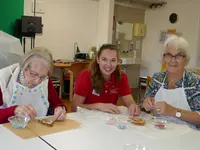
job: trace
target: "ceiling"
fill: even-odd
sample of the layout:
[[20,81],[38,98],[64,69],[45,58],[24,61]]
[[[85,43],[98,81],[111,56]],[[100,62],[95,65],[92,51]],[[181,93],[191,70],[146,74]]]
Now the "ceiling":
[[153,4],[162,4],[162,3],[167,1],[162,0],[115,0],[115,2],[128,5],[140,5],[144,6],[149,7]]

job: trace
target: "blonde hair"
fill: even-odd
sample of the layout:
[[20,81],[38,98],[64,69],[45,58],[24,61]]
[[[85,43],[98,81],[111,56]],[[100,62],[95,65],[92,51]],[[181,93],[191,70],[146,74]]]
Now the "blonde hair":
[[189,50],[189,45],[187,41],[182,37],[180,37],[176,35],[172,35],[168,37],[164,43],[164,52],[166,51],[168,47],[171,47],[175,49],[184,54],[185,54],[186,58],[185,63],[186,66],[189,62],[190,58],[189,52],[188,54]]
[[53,72],[53,58],[51,53],[47,48],[41,47],[36,47],[32,49],[29,52],[24,55],[20,63],[20,68],[23,70],[27,69],[35,59],[40,59],[44,61],[44,62],[47,66],[49,70],[49,76],[51,76]]

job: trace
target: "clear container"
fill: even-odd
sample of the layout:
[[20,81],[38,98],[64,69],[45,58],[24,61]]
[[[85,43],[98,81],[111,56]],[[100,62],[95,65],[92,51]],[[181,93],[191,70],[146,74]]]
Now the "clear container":
[[140,145],[136,144],[127,144],[125,145],[123,150],[151,150],[151,149],[145,146]]
[[116,118],[116,124],[115,124],[118,129],[127,129],[128,127],[128,118],[120,116],[119,116],[117,117]]
[[165,129],[167,125],[168,121],[164,119],[155,117],[152,119],[152,123],[153,123],[155,128],[160,129]]
[[12,116],[8,118],[9,121],[14,128],[25,128],[28,123],[30,120],[30,118],[25,116]]
[[116,127],[119,129],[127,129],[128,125],[128,122],[126,121],[120,121],[122,120],[116,122]]

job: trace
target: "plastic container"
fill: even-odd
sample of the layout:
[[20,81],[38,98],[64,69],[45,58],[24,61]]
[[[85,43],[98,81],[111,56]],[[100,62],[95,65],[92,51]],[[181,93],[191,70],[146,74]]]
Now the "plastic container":
[[127,129],[128,125],[128,122],[126,121],[117,121],[116,123],[116,127],[119,129]]
[[119,116],[116,118],[116,124],[115,124],[118,129],[127,129],[128,127],[128,118]]
[[28,123],[30,120],[30,118],[25,116],[12,116],[8,118],[9,121],[14,128],[25,128]]
[[165,129],[167,125],[168,121],[164,119],[160,118],[158,118],[154,117],[152,121],[152,123],[153,123],[155,128],[160,129]]

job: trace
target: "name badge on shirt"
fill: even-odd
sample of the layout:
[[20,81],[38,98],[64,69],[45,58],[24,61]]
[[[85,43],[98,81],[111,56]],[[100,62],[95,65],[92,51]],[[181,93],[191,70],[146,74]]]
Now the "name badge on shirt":
[[98,93],[96,93],[95,89],[93,89],[92,94],[97,95],[95,96],[100,96],[100,94]]

